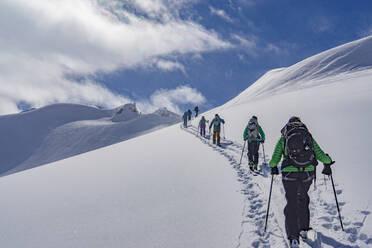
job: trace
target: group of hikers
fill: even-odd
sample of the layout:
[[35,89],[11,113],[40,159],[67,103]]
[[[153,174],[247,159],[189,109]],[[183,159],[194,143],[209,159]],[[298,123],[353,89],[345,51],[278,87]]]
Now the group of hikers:
[[[308,237],[308,232],[313,229],[310,226],[309,196],[308,192],[313,181],[316,177],[316,167],[319,161],[325,164],[321,173],[330,177],[332,173],[331,166],[334,162],[328,154],[324,153],[305,125],[298,116],[292,116],[280,131],[280,137],[275,146],[269,165],[273,181],[274,176],[279,174],[278,164],[282,161],[281,165],[282,181],[285,192],[285,196],[287,204],[284,209],[286,233],[290,243],[290,248],[295,248],[299,247],[300,238],[305,241]],[[260,144],[265,142],[265,134],[262,127],[259,125],[257,116],[252,116],[244,130],[243,135],[244,142],[247,142],[249,167],[253,171],[258,170],[259,158],[259,150]],[[217,114],[210,123],[209,129],[213,128],[213,143],[220,146],[220,137],[221,125],[226,122]],[[208,122],[203,115],[199,122],[199,127],[200,135],[205,137],[205,130]]]
[[[211,120],[209,127],[209,132],[213,126],[213,144],[218,144],[216,145],[221,146],[221,127],[225,122],[217,113],[214,118],[214,119]],[[201,136],[206,137],[206,127],[209,122],[204,116],[202,116],[199,122],[198,129],[200,133]],[[183,125],[186,129],[187,127],[187,122],[191,120],[192,111],[189,109],[184,113],[183,117],[183,121],[184,121]],[[196,116],[197,118],[199,109],[197,105],[194,109],[195,113],[195,118]]]
[[[191,121],[192,117],[192,111],[189,109],[185,111],[182,117],[183,119],[183,124],[186,129],[187,126],[188,121]],[[199,109],[198,105],[197,107],[196,105],[194,108],[195,116],[195,118],[198,117]]]

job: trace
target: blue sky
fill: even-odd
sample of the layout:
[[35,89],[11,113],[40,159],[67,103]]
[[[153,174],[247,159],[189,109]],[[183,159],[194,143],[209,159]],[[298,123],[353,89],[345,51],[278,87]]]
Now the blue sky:
[[27,107],[37,107],[56,102],[74,102],[112,107],[127,102],[138,102],[142,109],[149,111],[164,106],[178,112],[199,103],[202,110],[220,105],[237,95],[270,69],[289,66],[310,56],[334,47],[372,34],[372,1],[341,1],[252,0],[220,0],[216,1],[180,0],[171,1],[167,0],[82,0],[78,4],[71,0],[61,2],[56,0],[47,1],[5,0],[0,5],[0,53],[5,54],[0,62],[0,113],[12,113]]
[[[123,70],[116,73],[104,76],[102,82],[118,92],[125,92],[134,98],[148,97],[157,88],[173,88],[181,84],[187,84],[198,89],[208,100],[206,108],[222,104],[235,96],[246,88],[266,71],[274,68],[289,66],[303,59],[328,49],[365,36],[372,30],[372,1],[332,1],[259,0],[255,1],[202,1],[190,7],[184,18],[192,18],[206,28],[215,30],[224,40],[237,44],[236,48],[210,52],[201,55],[200,60],[193,60],[188,57],[177,60],[184,65],[186,73],[179,71],[166,72],[154,70],[139,69],[135,70]],[[232,36],[234,34],[238,35],[247,40],[256,41],[256,47],[252,48],[239,44]],[[222,11],[226,14],[225,18],[213,12]]]

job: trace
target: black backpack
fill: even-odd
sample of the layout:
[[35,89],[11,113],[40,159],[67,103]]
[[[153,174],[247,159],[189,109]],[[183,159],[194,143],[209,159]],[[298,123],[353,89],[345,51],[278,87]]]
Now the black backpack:
[[293,165],[297,167],[302,168],[311,165],[317,166],[317,161],[315,155],[312,135],[310,133],[307,128],[303,123],[299,122],[293,122],[287,124],[283,129],[282,133],[285,139],[284,146],[287,156],[285,165]]
[[248,124],[248,129],[249,131],[253,131],[257,130],[257,125],[258,125],[257,121],[256,121],[253,119],[251,119]]
[[249,138],[255,139],[259,137],[258,124],[257,120],[252,118],[249,122],[247,128],[248,126],[248,130],[247,135]]

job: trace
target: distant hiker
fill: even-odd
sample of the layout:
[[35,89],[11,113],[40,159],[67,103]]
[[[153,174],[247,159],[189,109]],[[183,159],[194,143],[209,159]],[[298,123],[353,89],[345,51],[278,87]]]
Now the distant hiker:
[[188,113],[186,110],[183,115],[183,121],[184,123],[183,124],[186,129],[187,127]]
[[188,115],[188,120],[190,121],[191,120],[192,112],[189,108],[187,111]]
[[256,116],[252,116],[245,129],[243,134],[244,140],[248,142],[248,148],[249,168],[252,170],[257,170],[258,168],[258,164],[259,154],[258,154],[260,143],[265,141],[265,135],[262,128],[261,127],[258,123],[257,117]]
[[308,191],[314,178],[316,165],[318,164],[318,160],[324,163],[324,168],[322,173],[326,175],[331,175],[331,170],[330,166],[334,163],[328,154],[324,153],[310,133],[305,125],[301,121],[299,117],[294,116],[290,118],[288,122],[281,130],[281,136],[275,147],[270,164],[272,176],[280,174],[277,166],[283,155],[284,159],[281,165],[282,177],[282,181],[285,191],[285,195],[287,203],[284,210],[286,231],[292,247],[299,247],[299,237],[307,238],[307,232],[312,229],[309,225],[310,221],[309,200]]
[[216,140],[217,141],[217,145],[220,146],[220,137],[221,123],[224,124],[225,122],[224,120],[220,118],[218,114],[216,114],[214,119],[211,122],[209,127],[209,131],[213,125],[213,144],[216,144]]
[[204,137],[205,137],[205,133],[206,125],[207,121],[203,115],[201,119],[199,122],[200,135]]
[[198,116],[199,108],[198,106],[195,106],[194,110],[195,112],[195,117],[197,117]]

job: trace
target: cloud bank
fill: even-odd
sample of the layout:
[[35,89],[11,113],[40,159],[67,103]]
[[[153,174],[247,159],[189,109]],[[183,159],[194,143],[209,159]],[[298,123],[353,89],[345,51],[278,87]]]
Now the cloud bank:
[[[105,0],[32,0],[1,0],[0,5],[0,114],[18,112],[18,103],[23,102],[36,107],[56,102],[69,102],[102,105],[108,107],[113,107],[133,100],[113,92],[101,85],[85,78],[96,73],[109,73],[119,69],[154,66],[163,71],[178,70],[185,71],[184,66],[176,61],[160,59],[170,55],[192,55],[214,50],[230,48],[231,44],[220,39],[214,31],[208,30],[197,23],[181,19],[178,12],[194,1],[190,0],[175,0],[170,4],[165,0],[125,0],[121,1]],[[197,97],[196,91],[181,87],[175,90],[156,92],[150,101],[143,105],[164,103],[168,108],[177,110],[178,107],[170,104],[183,103],[186,98],[190,104],[194,100],[183,96],[187,93]],[[78,75],[79,81],[68,75]],[[183,100],[175,100],[178,96]],[[168,97],[159,97],[164,94]]]
[[206,101],[205,97],[196,89],[185,85],[183,85],[173,89],[169,90],[165,89],[161,89],[156,91],[150,98],[150,100],[141,102],[138,105],[140,109],[149,109],[154,112],[157,108],[164,107],[173,112],[180,114],[185,111],[178,108],[179,104],[192,104],[197,105],[205,103]]

